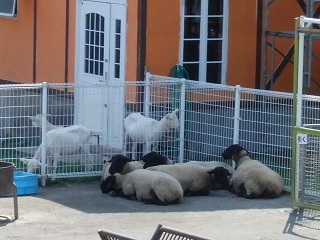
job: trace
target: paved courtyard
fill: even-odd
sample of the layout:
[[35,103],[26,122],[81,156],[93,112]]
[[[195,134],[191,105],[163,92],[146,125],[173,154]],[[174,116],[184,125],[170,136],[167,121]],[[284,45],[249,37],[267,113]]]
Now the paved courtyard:
[[50,239],[69,240],[73,239],[82,240],[100,240],[97,230],[106,229],[143,240],[149,240],[159,223],[174,228],[218,240],[238,239],[243,240],[261,239],[265,240],[314,239],[320,239],[320,212],[307,210],[303,211],[293,211],[290,205],[290,197],[287,193],[276,199],[249,200],[237,197],[226,191],[213,191],[209,196],[201,197],[185,197],[182,203],[176,205],[164,206],[147,205],[139,202],[113,197],[107,194],[101,194],[99,187],[99,181],[94,181],[87,183],[61,183],[39,188],[39,194],[19,197],[19,219],[11,222],[9,217],[13,216],[13,197],[0,198],[0,239]]

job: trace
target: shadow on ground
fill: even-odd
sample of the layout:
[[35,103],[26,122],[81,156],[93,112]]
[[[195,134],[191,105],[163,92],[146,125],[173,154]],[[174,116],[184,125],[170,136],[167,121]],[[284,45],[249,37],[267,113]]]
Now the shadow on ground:
[[217,191],[213,191],[207,196],[185,197],[181,203],[173,205],[165,206],[148,205],[137,201],[129,200],[118,197],[113,197],[108,194],[102,194],[99,187],[100,181],[94,181],[89,183],[69,184],[68,183],[48,186],[39,188],[39,193],[35,195],[26,197],[32,197],[36,201],[44,200],[54,202],[65,206],[71,208],[88,213],[114,213],[149,212],[183,212],[190,211],[192,212],[211,211],[256,209],[266,209],[289,208],[290,206],[288,193],[284,193],[281,197],[274,199],[255,199],[251,200],[237,197],[233,194],[227,191],[221,190]]
[[291,212],[289,216],[288,220],[283,232],[289,234],[293,235],[302,239],[314,240],[318,240],[320,238],[310,238],[299,234],[294,228],[301,227],[307,228],[311,229],[320,230],[320,211],[313,210],[309,209],[296,209]]

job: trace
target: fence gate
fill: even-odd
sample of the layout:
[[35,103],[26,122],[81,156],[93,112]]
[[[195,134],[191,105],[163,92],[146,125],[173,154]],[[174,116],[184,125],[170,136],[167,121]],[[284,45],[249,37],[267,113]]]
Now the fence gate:
[[307,114],[311,112],[318,112],[320,104],[318,99],[313,96],[303,95],[303,84],[305,80],[306,72],[309,73],[310,69],[306,69],[304,65],[305,42],[305,38],[315,39],[315,37],[320,35],[320,31],[314,27],[320,25],[320,19],[316,19],[301,17],[296,20],[295,44],[294,79],[294,93],[293,104],[294,108],[293,117],[293,138],[292,147],[293,151],[292,172],[293,179],[292,183],[291,200],[293,206],[320,210],[320,125],[319,119],[314,116],[311,119]]

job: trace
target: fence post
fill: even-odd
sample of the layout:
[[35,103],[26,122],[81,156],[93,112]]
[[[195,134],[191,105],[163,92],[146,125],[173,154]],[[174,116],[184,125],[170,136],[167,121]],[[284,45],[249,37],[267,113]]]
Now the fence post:
[[186,80],[183,78],[181,81],[181,85],[180,104],[180,125],[179,144],[179,152],[178,161],[182,163],[184,159],[184,138],[185,118],[185,105],[186,95],[185,97],[186,89]]
[[144,103],[144,113],[145,117],[149,117],[150,111],[150,75],[151,75],[148,71],[146,74],[145,84],[145,88]]
[[40,158],[41,166],[40,165],[41,171],[41,185],[44,186],[45,186],[46,174],[47,167],[46,150],[46,130],[47,132],[46,125],[47,111],[48,91],[48,83],[46,82],[45,81],[42,85],[42,125],[41,148],[41,154]]
[[[237,144],[239,143],[239,139],[240,123],[240,104],[241,100],[240,95],[241,95],[240,90],[241,92],[241,87],[240,85],[236,85],[235,90],[235,104],[234,121],[234,125],[233,140],[233,144]],[[235,170],[235,163],[233,160],[232,165]]]

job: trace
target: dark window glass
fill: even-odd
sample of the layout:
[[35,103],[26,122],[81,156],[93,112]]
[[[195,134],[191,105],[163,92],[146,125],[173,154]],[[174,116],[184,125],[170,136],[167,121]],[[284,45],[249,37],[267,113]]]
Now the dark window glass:
[[83,68],[85,68],[84,72],[87,73],[89,72],[89,68],[88,64],[89,66],[88,60],[85,60],[85,67]]
[[208,7],[208,14],[211,15],[223,15],[223,0],[209,0]]
[[118,48],[120,48],[120,37],[122,36],[119,35],[114,36],[116,37],[115,43],[115,47]]
[[100,32],[96,32],[95,35],[95,45],[99,46],[100,44],[100,35],[101,33]]
[[94,31],[90,31],[90,36],[89,43],[92,45],[94,45],[94,36],[95,32]]
[[206,76],[207,78],[207,82],[214,83],[220,83],[221,75],[221,64],[219,63],[210,63],[208,64],[207,65],[207,72]]
[[99,64],[96,62],[94,62],[94,74],[97,75],[99,74]]
[[197,64],[185,64],[183,65],[188,73],[191,80],[198,80],[199,76],[199,65]]
[[117,49],[115,51],[115,61],[116,63],[120,63],[120,51],[121,50]]
[[92,13],[90,15],[90,29],[93,30],[95,29],[94,20],[95,15],[96,14]]
[[89,31],[86,30],[85,33],[85,43],[88,44],[89,42]]
[[92,46],[90,46],[89,54],[89,58],[92,59],[93,59],[94,55],[93,57],[94,53],[94,47]]
[[185,15],[200,15],[201,13],[201,0],[185,0]]
[[102,47],[98,48],[100,49],[99,53],[100,51],[100,56],[99,60],[102,61],[104,61],[104,48]]
[[120,76],[120,65],[119,64],[115,64],[115,71],[114,76],[115,78],[119,78]]
[[200,18],[196,17],[191,17],[193,18],[185,18],[184,38],[199,38],[200,36]]
[[84,28],[89,29],[90,15],[91,14],[86,14],[86,27]]
[[185,62],[194,61],[199,61],[199,41],[191,40],[193,41],[184,41],[184,51],[183,58]]
[[96,22],[95,26],[96,24],[95,29],[96,31],[100,31],[100,26],[101,16],[98,14],[96,14],[95,17],[95,24]]
[[85,45],[85,58],[89,58],[89,46],[87,45]]
[[103,62],[98,63],[100,64],[100,74],[98,75],[103,76],[103,71],[104,67]]
[[104,46],[104,35],[103,31],[100,35],[100,40],[101,46]]
[[121,20],[116,20],[116,33],[121,33]]
[[104,18],[105,17],[101,16],[101,32],[104,32]]
[[207,61],[221,61],[222,59],[222,40],[211,40],[207,41]]

